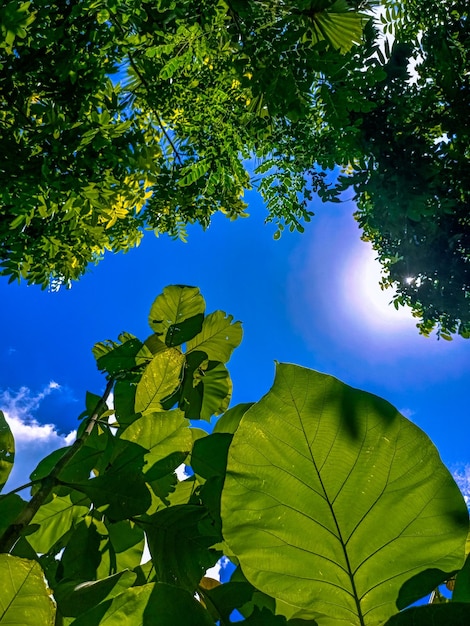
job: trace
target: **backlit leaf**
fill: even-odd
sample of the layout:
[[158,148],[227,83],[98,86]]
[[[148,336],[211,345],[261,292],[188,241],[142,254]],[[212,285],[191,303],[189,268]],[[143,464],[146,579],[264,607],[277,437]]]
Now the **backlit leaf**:
[[[180,410],[176,410],[153,413],[147,413],[138,419],[125,429],[121,436],[121,439],[137,442],[148,451],[144,457],[146,463],[145,472],[147,472],[158,462],[177,452],[184,452],[186,457],[191,450],[193,442],[189,424]],[[168,471],[173,471],[173,467]]]
[[155,355],[150,363],[144,371],[142,377],[137,386],[135,402],[135,412],[141,412],[158,411],[162,410],[161,402],[179,387],[182,366],[184,362],[184,355],[176,348],[169,348]]
[[[254,586],[277,599],[277,609],[288,616],[317,620],[320,626],[365,626],[379,623],[394,614],[400,589],[408,580],[432,567],[443,571],[443,577],[462,566],[468,526],[468,514],[461,494],[428,437],[384,400],[350,387],[331,377],[296,366],[280,364],[272,390],[244,415],[230,445],[222,503],[223,534],[230,548],[239,560],[245,576]],[[409,603],[430,592],[423,584],[418,597],[408,597]]]
[[153,623],[159,626],[214,626],[213,622],[204,608],[185,590],[163,583],[149,583],[141,586],[132,588],[117,596],[98,605],[72,622],[71,626],[148,626]]
[[41,624],[41,626],[53,626],[55,619],[55,608],[41,568],[37,562],[19,558],[6,554],[0,554],[0,624],[7,626],[33,626]]
[[205,308],[205,302],[198,288],[178,285],[165,287],[162,294],[158,296],[152,305],[149,316],[149,325],[167,346],[175,346],[184,343],[200,332],[202,325]]
[[206,316],[204,320],[201,332],[192,339],[187,342],[187,352],[198,351],[206,353],[207,357],[210,361],[218,361],[225,363],[229,361],[232,351],[240,344],[242,337],[242,328],[240,322],[233,322],[233,316],[227,315],[221,311],[216,311]]

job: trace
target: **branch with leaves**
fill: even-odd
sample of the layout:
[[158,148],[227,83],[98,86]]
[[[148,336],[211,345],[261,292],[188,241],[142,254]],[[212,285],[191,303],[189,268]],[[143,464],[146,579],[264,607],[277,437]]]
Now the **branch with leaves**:
[[[170,286],[153,302],[148,320],[153,333],[143,342],[128,333],[96,345],[93,354],[109,382],[101,399],[89,393],[75,444],[45,457],[31,475],[33,498],[25,503],[14,490],[0,496],[0,528],[3,552],[0,556],[0,623],[85,625],[115,623],[140,623],[230,625],[235,610],[247,626],[328,626],[341,622],[350,626],[407,626],[432,623],[438,626],[462,626],[470,615],[469,557],[465,561],[469,515],[461,493],[428,437],[386,401],[320,373],[294,365],[278,364],[273,387],[260,401],[228,408],[232,387],[225,365],[241,338],[241,325],[220,310],[206,315],[204,300],[196,287]],[[0,480],[3,486],[11,469],[14,442],[6,420],[0,422]],[[452,599],[435,592],[433,604],[407,608],[453,577]],[[230,563],[221,582],[207,577],[206,572],[223,556]],[[193,419],[212,421],[210,434],[191,424]],[[183,464],[186,474],[178,479],[174,471]],[[113,388],[114,408],[105,406]],[[150,551],[144,561],[144,543]]]

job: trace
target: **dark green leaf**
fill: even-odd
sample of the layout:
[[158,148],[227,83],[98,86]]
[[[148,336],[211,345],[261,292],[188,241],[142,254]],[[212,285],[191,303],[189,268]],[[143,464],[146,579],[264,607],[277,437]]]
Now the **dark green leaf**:
[[210,524],[205,524],[205,520],[210,521],[203,507],[188,505],[177,505],[160,511],[149,517],[144,526],[158,581],[174,584],[193,593],[207,569],[214,565],[220,556],[218,552],[209,548],[219,541],[219,537]]
[[460,603],[438,604],[410,608],[392,617],[383,626],[464,626],[470,622],[470,603]]
[[228,450],[232,439],[232,435],[225,433],[213,433],[195,442],[191,456],[191,465],[195,473],[205,479],[215,476],[225,476]]
[[86,612],[99,604],[120,594],[133,585],[136,580],[136,574],[129,571],[124,571],[99,580],[94,580],[81,583],[77,585],[77,582],[62,583],[54,588],[54,597],[58,604],[60,611],[63,616],[76,617]]

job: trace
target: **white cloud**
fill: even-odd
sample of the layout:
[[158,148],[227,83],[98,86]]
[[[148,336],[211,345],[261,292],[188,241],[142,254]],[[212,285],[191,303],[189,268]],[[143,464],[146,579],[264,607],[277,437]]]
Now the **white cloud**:
[[470,508],[470,463],[465,464],[461,464],[455,467],[454,468],[452,473],[454,478],[462,493],[466,503]]
[[223,556],[214,566],[206,571],[205,576],[212,578],[219,581],[221,580],[221,575],[223,571],[230,562],[227,557]]
[[[57,448],[69,445],[73,442],[76,436],[76,431],[72,431],[67,435],[60,435],[53,424],[41,424],[35,419],[33,414],[47,396],[60,389],[60,385],[52,380],[44,389],[35,394],[27,387],[21,387],[16,393],[7,390],[0,393],[0,406],[11,429],[15,440],[15,464],[3,492],[5,493],[29,481],[29,476],[41,459]],[[26,493],[22,496],[27,497]]]

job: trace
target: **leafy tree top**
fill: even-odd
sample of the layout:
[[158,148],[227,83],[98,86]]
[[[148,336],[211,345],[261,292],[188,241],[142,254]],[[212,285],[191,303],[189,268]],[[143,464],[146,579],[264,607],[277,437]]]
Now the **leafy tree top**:
[[[89,263],[100,259],[106,250],[126,250],[138,244],[145,230],[185,238],[185,224],[198,223],[206,228],[214,212],[221,211],[231,219],[245,215],[244,191],[255,185],[267,204],[268,219],[278,224],[277,237],[285,227],[302,230],[312,214],[307,205],[316,192],[324,200],[339,201],[343,191],[353,188],[358,207],[357,219],[377,251],[386,272],[385,281],[397,287],[396,305],[410,304],[419,320],[421,332],[429,333],[436,325],[445,339],[455,332],[469,336],[468,149],[468,24],[464,3],[414,0],[386,1],[379,22],[372,16],[375,0],[305,0],[290,3],[277,0],[202,0],[198,2],[127,0],[33,1],[12,0],[0,9],[0,134],[4,156],[0,164],[0,260],[3,274],[47,287],[80,278]],[[343,173],[334,183],[327,182],[325,172],[338,169]],[[414,60],[419,78],[409,81],[408,60]],[[382,34],[396,38],[392,46]]]

